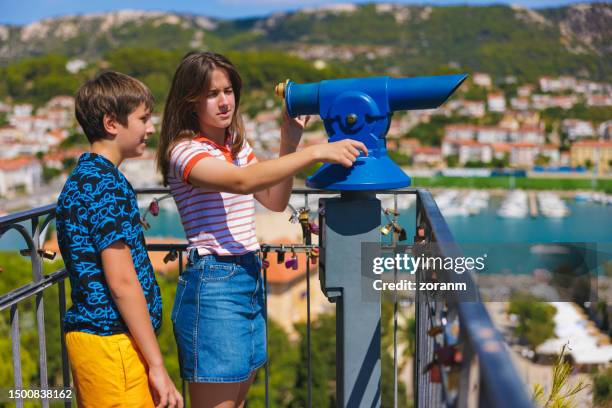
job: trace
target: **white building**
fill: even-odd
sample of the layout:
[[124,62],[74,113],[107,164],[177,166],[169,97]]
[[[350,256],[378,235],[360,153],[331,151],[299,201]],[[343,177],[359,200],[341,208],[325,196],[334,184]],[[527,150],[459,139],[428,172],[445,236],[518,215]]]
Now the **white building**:
[[480,86],[486,88],[491,88],[492,84],[492,80],[490,75],[485,73],[475,72],[472,77],[474,85]]
[[478,161],[486,163],[490,162],[492,160],[493,152],[491,145],[484,143],[480,143],[473,140],[457,140],[445,139],[442,143],[441,152],[443,157],[447,157],[453,155],[458,155],[460,165],[463,165],[470,161]]
[[13,159],[5,160],[0,161],[0,196],[9,197],[13,196],[17,193],[22,191],[27,194],[31,194],[42,185],[42,167],[38,160],[28,157],[21,157]]
[[530,143],[512,143],[511,146],[510,159],[510,163],[512,166],[519,167],[528,168],[533,166],[537,157],[540,153],[540,146],[536,144]]
[[19,104],[13,106],[13,115],[18,116],[29,116],[31,115],[33,110],[33,106],[30,104]]
[[539,78],[539,85],[542,92],[558,92],[575,88],[577,82],[575,77],[569,76],[561,76],[557,78],[553,78],[548,76],[544,76]]
[[558,107],[566,110],[570,109],[577,103],[577,99],[575,95],[558,95],[550,97],[550,105],[553,107]]
[[429,146],[421,146],[415,148],[412,155],[413,159],[413,165],[418,166],[434,166],[438,165],[442,163],[442,159],[441,148],[437,147]]
[[508,139],[508,130],[500,127],[488,126],[481,126],[477,128],[477,141],[481,143],[497,143],[506,142]]
[[444,138],[454,139],[459,140],[474,140],[475,136],[476,136],[478,127],[473,125],[457,124],[453,125],[449,125],[445,126],[444,131]]
[[539,154],[548,158],[549,160],[548,165],[557,166],[561,164],[561,159],[560,152],[558,146],[550,144],[540,146],[540,150]]
[[161,185],[162,181],[161,175],[157,170],[155,160],[155,156],[152,151],[148,151],[142,156],[128,159],[121,164],[120,169],[133,186],[134,188],[143,187],[151,187]]
[[0,142],[16,142],[20,140],[23,136],[21,131],[15,127],[9,125],[0,127]]
[[532,107],[537,110],[544,110],[548,108],[553,106],[552,102],[551,97],[550,95],[538,94],[533,94],[531,98],[532,98]]
[[69,111],[73,111],[75,106],[75,101],[74,97],[66,95],[59,95],[52,98],[47,102],[46,107],[49,108],[55,108],[64,109]]
[[523,98],[528,98],[532,93],[534,89],[534,86],[530,84],[526,84],[521,86],[517,88],[517,96]]
[[479,161],[485,163],[491,162],[493,153],[491,146],[488,144],[473,142],[463,141],[459,143],[459,163],[463,165],[470,161]]
[[601,139],[606,140],[611,140],[612,138],[612,120],[608,120],[608,121],[601,123],[598,128],[598,133]]
[[612,106],[612,96],[608,94],[593,94],[587,96],[587,100],[586,102],[587,106]]
[[486,113],[485,105],[483,101],[478,101],[462,100],[458,107],[458,115],[463,116],[478,118],[484,117]]
[[523,126],[518,129],[510,132],[509,139],[512,142],[520,143],[524,143],[543,144],[545,141],[545,135],[543,131],[537,126]]
[[494,112],[504,112],[506,109],[506,101],[503,93],[489,93],[487,96],[487,106],[489,111]]
[[576,140],[582,138],[595,136],[595,130],[591,122],[577,119],[564,119],[561,126],[563,132],[567,134],[570,140]]
[[530,101],[528,97],[514,97],[510,99],[510,104],[512,108],[512,109],[519,110],[528,110],[530,107]]

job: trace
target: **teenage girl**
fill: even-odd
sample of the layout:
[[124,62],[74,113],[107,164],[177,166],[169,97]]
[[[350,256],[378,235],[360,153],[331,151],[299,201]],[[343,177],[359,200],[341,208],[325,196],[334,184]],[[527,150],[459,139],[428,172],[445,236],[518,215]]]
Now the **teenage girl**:
[[180,276],[171,318],[178,347],[181,377],[188,382],[192,407],[242,407],[255,373],[266,361],[266,333],[261,263],[254,225],[254,199],[272,211],[283,211],[286,207],[292,190],[294,174],[318,162],[337,163],[349,168],[361,152],[367,155],[367,148],[360,142],[349,140],[312,146],[296,151],[308,117],[291,119],[284,113],[281,129],[280,153],[277,159],[258,162],[246,138],[239,108],[242,80],[234,65],[224,56],[209,52],[187,53],[178,67],[166,102],[157,159],[165,184],[169,185],[179,211],[188,242],[188,266]]

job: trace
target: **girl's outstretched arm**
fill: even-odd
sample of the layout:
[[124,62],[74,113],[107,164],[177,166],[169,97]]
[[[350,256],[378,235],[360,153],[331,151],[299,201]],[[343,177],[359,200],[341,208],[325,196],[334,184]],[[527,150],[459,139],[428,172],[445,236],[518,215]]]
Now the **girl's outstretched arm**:
[[206,157],[199,160],[186,176],[190,184],[208,189],[241,194],[251,194],[267,189],[281,182],[317,162],[324,162],[340,164],[346,167],[351,167],[362,150],[367,155],[367,149],[363,143],[353,140],[347,139],[341,141],[311,146],[296,152],[285,155],[277,159],[256,163],[246,167],[238,167],[231,163],[211,157]]

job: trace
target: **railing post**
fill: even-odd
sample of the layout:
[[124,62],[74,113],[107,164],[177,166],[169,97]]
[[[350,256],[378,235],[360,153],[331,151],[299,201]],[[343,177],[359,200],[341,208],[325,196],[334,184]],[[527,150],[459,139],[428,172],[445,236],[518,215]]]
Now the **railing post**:
[[[46,346],[43,293],[42,291],[36,295],[35,302],[36,314],[39,350],[39,362],[40,384],[40,389],[48,389],[47,365]],[[42,280],[42,257],[39,253],[40,245],[40,237],[39,218],[34,216],[31,220],[32,224],[32,237],[34,245],[30,255],[32,264],[32,271],[34,283]],[[42,408],[48,408],[50,402],[46,398],[42,400]]]
[[[17,304],[11,305],[10,314],[11,331],[12,351],[13,370],[14,378],[14,387],[17,389],[23,387],[20,352],[20,340],[19,317],[19,313]],[[23,399],[16,399],[15,403],[17,408],[23,408]]]
[[[310,298],[311,294],[310,281],[310,258],[309,260],[310,250],[306,250],[306,274],[307,296],[307,323],[306,327],[307,341],[307,407],[312,408],[312,361],[311,326],[311,311]],[[304,234],[304,245],[312,245],[310,232],[308,232]],[[304,198],[305,202],[304,206],[305,210],[309,208],[308,201],[308,194],[304,194]]]
[[[63,323],[64,318],[66,310],[65,295],[65,281],[61,279],[58,283],[58,288],[60,319],[60,342],[61,346],[62,366],[63,385],[66,389],[70,387],[70,371],[68,358],[65,340],[65,335]],[[64,403],[65,408],[70,408],[72,403],[71,400],[66,400]]]
[[381,205],[374,193],[358,192],[343,192],[340,198],[321,199],[321,203],[324,221],[320,225],[321,236],[320,275],[322,288],[327,297],[336,303],[337,389],[337,407],[348,408],[364,406],[378,408],[381,404],[381,394],[380,381],[381,372],[380,291],[372,290],[373,274],[362,275],[362,243],[380,243],[380,217]]

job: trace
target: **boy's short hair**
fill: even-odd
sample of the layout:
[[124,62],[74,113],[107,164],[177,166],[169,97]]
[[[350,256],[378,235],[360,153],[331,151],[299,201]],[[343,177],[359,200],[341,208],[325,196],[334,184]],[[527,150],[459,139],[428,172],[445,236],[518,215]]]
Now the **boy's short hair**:
[[106,133],[103,122],[104,115],[108,115],[126,127],[128,116],[143,103],[149,110],[153,110],[154,99],[148,87],[136,79],[118,72],[109,71],[100,74],[93,79],[88,81],[78,89],[75,101],[75,114],[78,122],[85,133],[90,143],[105,137]]

